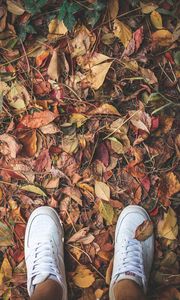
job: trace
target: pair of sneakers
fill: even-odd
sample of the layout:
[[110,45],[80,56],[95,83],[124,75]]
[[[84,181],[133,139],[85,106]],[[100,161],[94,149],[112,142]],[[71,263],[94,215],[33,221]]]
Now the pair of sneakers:
[[[25,257],[27,269],[27,285],[29,297],[33,294],[35,287],[47,279],[51,279],[55,280],[61,284],[63,291],[63,300],[67,300],[67,286],[65,273],[64,256],[64,235],[62,222],[54,209],[45,206],[35,209],[30,217],[26,228],[25,239]],[[135,230],[140,224],[146,220],[150,220],[150,218],[146,211],[141,207],[134,205],[130,205],[124,209],[120,215],[116,226],[115,239],[115,247],[113,269],[109,292],[111,300],[114,300],[113,286],[117,282],[124,279],[129,279],[133,280],[138,284],[146,291],[154,253],[154,235],[150,236],[147,240],[141,242],[135,239]]]

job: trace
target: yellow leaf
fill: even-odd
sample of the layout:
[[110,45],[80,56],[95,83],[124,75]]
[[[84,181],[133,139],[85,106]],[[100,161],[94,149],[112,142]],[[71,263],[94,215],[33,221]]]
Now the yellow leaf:
[[13,237],[11,229],[5,224],[0,221],[0,246],[4,247],[9,246],[13,244]]
[[101,289],[97,289],[95,292],[96,299],[99,299],[97,300],[101,299],[104,293],[105,292]]
[[76,286],[80,287],[81,288],[87,288],[91,286],[94,283],[95,279],[95,278],[92,272],[84,265],[78,265],[75,271],[75,276],[74,274],[73,280]]
[[162,29],[163,25],[162,22],[162,18],[160,14],[158,14],[160,13],[154,10],[151,14],[150,17],[151,21],[155,28],[160,29]]
[[120,114],[115,107],[107,103],[106,103],[104,104],[103,104],[97,108],[91,111],[90,113],[91,115],[98,114],[107,115],[105,114],[110,115],[116,115],[120,116]]
[[152,41],[154,45],[158,44],[158,45],[163,47],[170,46],[172,43],[173,42],[172,37],[172,33],[170,31],[163,29],[159,30],[158,30],[152,34]]
[[50,20],[52,21],[50,22],[48,27],[50,35],[52,35],[52,37],[55,36],[53,37],[58,37],[60,35],[65,35],[68,31],[67,27],[64,25],[63,21],[59,21],[56,19],[52,19],[54,20]]
[[114,137],[110,137],[109,139],[111,142],[111,146],[112,150],[118,154],[123,154],[124,152],[124,147],[122,143],[116,138]]
[[97,197],[103,200],[108,201],[110,200],[110,189],[108,185],[103,182],[97,181],[95,181],[95,193]]
[[115,36],[118,37],[126,49],[126,47],[128,46],[130,39],[131,41],[132,36],[132,32],[130,28],[125,24],[117,19],[114,22],[113,31]]
[[22,15],[25,11],[25,10],[21,4],[17,1],[11,0],[7,0],[7,7],[8,11],[12,13],[13,14],[18,15]]
[[78,128],[79,128],[86,122],[87,118],[85,115],[78,113],[73,113],[70,118],[70,123],[76,123],[77,127]]
[[44,193],[45,192],[38,187],[33,185],[26,185],[18,187],[22,190],[28,191],[42,196],[48,196]]
[[104,202],[100,200],[99,205],[99,211],[102,217],[107,221],[108,225],[112,225],[114,216],[114,211],[112,207],[108,202]]
[[151,3],[146,3],[140,2],[140,6],[142,11],[144,14],[148,14],[152,12],[153,11],[158,8],[158,5],[155,4],[150,2]]
[[176,215],[174,211],[171,207],[169,207],[168,212],[164,214],[164,218],[161,220],[159,222],[157,227],[159,236],[170,240],[174,240],[177,238],[178,230],[177,219]]
[[125,58],[127,59],[123,59],[122,62],[124,64],[125,68],[129,69],[133,71],[138,71],[139,67],[137,61],[133,59]]
[[111,20],[116,18],[118,14],[119,8],[119,0],[109,0],[108,4],[108,8],[109,14]]
[[91,87],[93,89],[98,90],[102,85],[105,79],[107,73],[112,63],[113,62],[107,62],[93,66],[89,72],[87,73],[86,78],[82,81]]
[[0,286],[4,283],[12,278],[12,269],[10,264],[7,258],[5,257],[2,263],[0,270]]
[[87,55],[77,57],[77,61],[78,65],[80,65],[83,69],[88,71],[89,70],[94,66],[102,63],[103,62],[104,62],[111,58],[101,53],[94,52],[93,55],[88,53],[89,54],[85,54]]

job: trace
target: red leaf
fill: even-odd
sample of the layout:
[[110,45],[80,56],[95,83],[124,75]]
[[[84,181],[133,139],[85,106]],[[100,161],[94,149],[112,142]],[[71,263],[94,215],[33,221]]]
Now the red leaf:
[[108,149],[105,143],[101,143],[101,145],[100,143],[96,149],[95,155],[94,158],[99,160],[107,167],[109,164],[109,154]]
[[51,159],[49,154],[49,150],[48,149],[44,149],[40,154],[35,163],[34,169],[38,172],[41,172],[45,170],[47,171],[50,170],[51,166]]
[[143,26],[142,26],[136,30],[133,34],[133,37],[135,41],[136,52],[138,50],[142,43],[143,39]]
[[46,125],[53,121],[57,116],[57,114],[55,114],[48,110],[44,111],[36,112],[31,115],[27,114],[29,115],[24,116],[20,123],[27,127],[32,128],[38,128],[42,126]]
[[174,62],[174,61],[170,52],[166,52],[165,55],[166,58],[173,66]]
[[144,179],[140,179],[141,181],[141,183],[147,192],[149,192],[150,188],[150,181],[147,175],[146,177],[142,178]]
[[157,117],[152,117],[151,120],[151,127],[150,131],[152,131],[156,130],[159,126],[159,116]]

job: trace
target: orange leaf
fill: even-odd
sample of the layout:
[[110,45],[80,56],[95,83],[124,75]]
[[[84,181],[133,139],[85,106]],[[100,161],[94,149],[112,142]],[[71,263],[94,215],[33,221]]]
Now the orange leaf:
[[42,65],[42,64],[49,55],[49,51],[48,50],[44,50],[46,51],[41,52],[41,54],[36,57],[36,64],[38,67]]

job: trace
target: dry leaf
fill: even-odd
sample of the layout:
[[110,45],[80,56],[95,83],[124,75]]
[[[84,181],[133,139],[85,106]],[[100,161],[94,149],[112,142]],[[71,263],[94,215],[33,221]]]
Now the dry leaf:
[[149,69],[147,69],[140,67],[139,69],[142,75],[146,81],[150,84],[154,84],[158,82],[158,81],[154,73]]
[[158,299],[156,300],[180,300],[180,292],[174,287],[169,287],[171,286],[164,288],[158,293]]
[[68,187],[63,188],[62,191],[62,192],[68,196],[76,202],[81,206],[82,206],[81,194],[79,190],[79,189],[67,186]]
[[0,81],[0,90],[3,96],[7,94],[9,92],[10,88],[6,82]]
[[156,11],[155,10],[151,13],[150,18],[152,23],[156,29],[162,29],[163,25],[162,22],[162,18],[160,14]]
[[101,289],[97,289],[95,292],[96,299],[99,300],[101,299],[104,293],[105,292]]
[[51,39],[55,39],[60,37],[58,36],[65,35],[68,31],[68,30],[66,26],[65,26],[63,21],[59,21],[58,19],[54,19],[49,23],[48,30],[49,28],[49,33],[48,38]]
[[16,82],[11,86],[10,90],[7,95],[7,98],[9,105],[17,110],[25,110],[28,105],[29,104],[31,99],[29,94],[25,87],[19,83],[17,82]]
[[107,202],[101,201],[100,199],[99,203],[99,207],[98,208],[101,216],[106,220],[108,225],[112,225],[113,224],[114,212],[114,211],[111,205]]
[[7,281],[8,282],[12,277],[12,268],[10,264],[8,259],[5,257],[3,260],[0,270],[0,286]]
[[112,62],[107,62],[105,63],[99,64],[92,67],[90,71],[87,73],[85,79],[82,80],[82,84],[86,85],[87,87],[91,87],[91,88],[96,90],[100,88],[102,85],[105,79],[106,75],[109,70],[110,66],[111,66]]
[[156,4],[151,2],[147,3],[140,2],[140,6],[142,11],[144,14],[148,14],[152,12],[156,9],[158,8],[158,4],[157,6]]
[[41,66],[46,59],[48,58],[50,51],[48,50],[41,50],[40,54],[39,54],[35,56],[36,62],[37,67]]
[[91,286],[94,283],[95,279],[94,275],[93,274],[87,267],[83,265],[78,265],[75,271],[75,275],[73,276],[73,280],[76,286],[80,287],[81,288],[87,288]]
[[109,104],[105,103],[106,104],[103,104],[97,108],[91,111],[90,110],[90,115],[102,114],[102,115],[106,114],[104,115],[116,115],[120,116],[120,114],[115,107]]
[[28,131],[18,134],[18,137],[20,141],[23,145],[23,149],[25,152],[27,156],[32,157],[36,154],[37,150],[37,135],[36,130],[28,130]]
[[2,143],[0,145],[0,153],[1,153],[8,156],[9,154],[12,158],[16,158],[16,157],[18,153],[21,149],[21,145],[17,143],[16,139],[12,136],[8,134],[3,134],[1,135],[0,136],[0,140]]
[[48,110],[45,111],[35,112],[31,115],[29,114],[24,116],[21,121],[20,123],[27,127],[34,128],[38,128],[42,126],[46,125],[53,121],[57,116],[57,115],[52,112]]
[[110,200],[110,189],[108,185],[103,182],[97,181],[95,181],[95,195],[99,198],[103,200],[108,201]]
[[118,14],[119,8],[119,0],[109,0],[108,3],[108,8],[110,19],[112,20],[116,18]]
[[39,128],[40,129],[42,133],[46,135],[47,134],[55,134],[59,132],[60,132],[60,130],[56,124],[52,122],[53,123],[50,123]]
[[152,33],[152,43],[154,46],[155,48],[158,45],[163,47],[167,47],[171,45],[173,42],[172,37],[172,33],[170,31],[163,29],[159,30],[155,31],[157,32]]
[[146,220],[136,228],[135,235],[135,239],[140,240],[138,241],[143,241],[150,237],[153,233],[153,225],[152,221]]
[[47,197],[45,196],[47,196],[44,192],[43,190],[42,190],[38,187],[34,185],[26,185],[22,186],[19,186],[20,189],[26,191],[34,193],[39,195]]
[[77,151],[79,144],[78,139],[76,135],[76,133],[72,135],[67,135],[63,137],[62,142],[62,149],[66,152],[70,154],[71,154]]
[[5,247],[13,245],[13,235],[12,231],[7,225],[0,221],[0,245],[1,247]]
[[0,25],[0,33],[4,31],[6,27],[7,12],[7,10],[6,6],[1,6],[1,10]]
[[170,197],[175,194],[179,192],[180,190],[180,183],[176,175],[172,172],[169,172],[164,175],[166,176],[163,176],[160,182],[160,184],[158,190],[158,197],[162,203],[166,204],[166,201],[169,201]]
[[113,31],[115,36],[118,37],[124,46],[126,48],[128,45],[132,37],[132,32],[130,28],[125,24],[117,19],[114,22]]
[[113,258],[112,258],[106,271],[106,279],[105,280],[107,285],[109,285],[111,280],[113,267]]
[[89,53],[85,54],[87,55],[77,57],[77,61],[78,65],[82,67],[83,69],[88,71],[89,70],[94,66],[102,63],[103,62],[104,62],[111,58],[101,53],[94,52],[93,54]]
[[89,227],[85,227],[81,229],[70,237],[67,242],[69,243],[73,243],[76,242],[86,236],[89,231]]
[[148,133],[149,133],[149,131],[151,127],[151,117],[146,113],[142,111],[129,111],[129,114],[131,118],[130,120],[133,125],[138,129],[140,129]]
[[59,61],[58,50],[56,49],[54,49],[53,54],[48,67],[47,73],[51,79],[58,81],[60,73],[60,65]]
[[70,41],[71,52],[71,56],[74,57],[80,56],[86,54],[94,44],[96,39],[95,34],[90,32],[83,24],[82,26],[77,29],[75,34],[75,38]]
[[13,0],[7,0],[7,7],[8,11],[16,15],[22,15],[25,11],[25,10],[22,5],[21,5],[19,1],[18,2]]
[[107,138],[111,141],[111,146],[112,150],[118,154],[122,154],[126,151],[124,151],[124,147],[122,143],[116,138],[114,137],[109,137],[111,138]]
[[76,123],[77,127],[78,128],[79,128],[87,121],[87,117],[85,115],[78,113],[73,113],[70,118],[70,123]]
[[174,240],[177,238],[178,230],[177,219],[176,215],[174,211],[170,206],[167,213],[164,213],[164,215],[163,219],[158,222],[157,228],[159,236],[170,240]]

